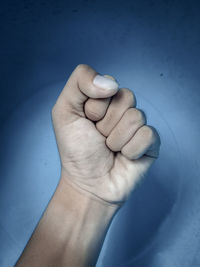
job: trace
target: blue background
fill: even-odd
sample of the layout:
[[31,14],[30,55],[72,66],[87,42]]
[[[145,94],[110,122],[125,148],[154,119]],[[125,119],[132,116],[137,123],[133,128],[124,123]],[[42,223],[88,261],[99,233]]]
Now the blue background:
[[0,12],[1,46],[1,57],[0,124],[1,130],[0,135],[0,166],[1,170],[0,187],[0,267],[13,266],[25,246],[47,205],[58,183],[60,172],[60,166],[58,153],[51,123],[51,109],[73,69],[80,63],[88,64],[102,74],[110,74],[117,79],[121,87],[128,87],[136,94],[138,107],[144,110],[147,116],[147,123],[157,128],[162,141],[160,157],[151,168],[146,178],[131,195],[128,201],[113,220],[96,266],[173,267],[200,266],[200,162],[199,158],[200,102],[200,6],[198,1],[180,1],[174,0],[164,1],[96,1],[92,0],[78,1],[41,1],[26,0],[22,1],[10,1],[1,6]]

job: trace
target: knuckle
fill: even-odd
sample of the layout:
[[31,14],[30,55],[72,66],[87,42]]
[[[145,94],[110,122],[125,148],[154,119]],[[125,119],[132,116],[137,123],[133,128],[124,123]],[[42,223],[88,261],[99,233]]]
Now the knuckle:
[[129,105],[136,105],[136,98],[134,94],[130,89],[126,88],[122,88],[121,91],[122,89],[122,93],[124,98],[127,102]]
[[87,110],[86,113],[87,116],[91,119],[96,121],[101,119],[101,114],[100,114],[96,111],[91,110]]
[[110,137],[106,138],[106,144],[110,150],[113,150],[111,151],[116,152],[117,150],[115,147],[114,143],[112,139],[113,138],[108,138]]
[[137,109],[134,109],[134,117],[136,121],[143,121],[144,117],[144,115],[142,111]]
[[106,145],[111,149],[113,148],[111,147],[111,145],[112,147],[111,142],[109,137],[107,137],[105,143],[106,141]]
[[85,112],[88,117],[96,121],[101,119],[103,115],[102,110],[101,110],[96,106],[95,105],[95,104],[90,103],[86,103],[85,106]]
[[118,137],[121,138],[122,137],[124,133],[124,129],[121,127],[117,126],[116,128],[115,126],[115,131]]
[[143,112],[140,110],[132,108],[133,109],[129,109],[127,112],[128,120],[129,118],[130,122],[134,123],[135,122],[140,122],[145,123],[145,119],[146,121],[145,117],[144,112]]
[[123,147],[121,151],[122,153],[127,159],[132,160],[133,158],[133,153],[130,153],[132,152],[125,147],[127,146]]
[[89,65],[85,64],[78,64],[75,69],[76,72],[81,73],[86,71],[87,69],[88,71]]
[[142,126],[144,127],[143,130],[146,138],[147,138],[150,143],[153,143],[155,140],[155,131],[153,127],[151,126]]

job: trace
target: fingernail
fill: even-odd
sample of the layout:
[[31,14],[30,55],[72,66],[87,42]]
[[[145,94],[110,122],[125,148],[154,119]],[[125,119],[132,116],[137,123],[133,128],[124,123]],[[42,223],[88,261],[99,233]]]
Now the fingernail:
[[119,88],[119,86],[117,82],[110,78],[99,75],[96,75],[93,81],[93,84],[98,87],[108,90],[117,89]]

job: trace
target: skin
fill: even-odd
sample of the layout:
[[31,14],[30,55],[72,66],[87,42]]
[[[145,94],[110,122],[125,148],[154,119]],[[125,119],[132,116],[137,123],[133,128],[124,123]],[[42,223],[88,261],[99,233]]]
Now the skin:
[[[61,175],[59,184],[47,208],[16,265],[18,267],[24,266],[51,267],[55,266],[86,267],[95,266],[97,259],[110,223],[113,218],[140,180],[144,176],[159,154],[160,138],[155,128],[147,124],[144,112],[136,108],[136,97],[130,89],[125,88],[106,90],[96,86],[91,82],[98,73],[90,65],[80,64],[75,68],[58,98],[52,110],[52,120],[61,162]],[[114,78],[107,75],[107,77],[114,80]]]

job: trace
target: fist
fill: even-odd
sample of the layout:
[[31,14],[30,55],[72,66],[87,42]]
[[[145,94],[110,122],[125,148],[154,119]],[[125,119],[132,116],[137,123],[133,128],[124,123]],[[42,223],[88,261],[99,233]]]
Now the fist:
[[123,203],[127,198],[137,183],[146,173],[159,154],[160,142],[160,138],[155,128],[146,124],[146,118],[144,112],[136,108],[136,98],[132,91],[126,88],[119,88],[118,84],[113,77],[106,75],[102,76],[91,67],[85,64],[80,64],[74,70],[70,76],[64,88],[60,94],[52,110],[52,119],[61,162],[61,178],[89,196],[108,203],[113,204]]

